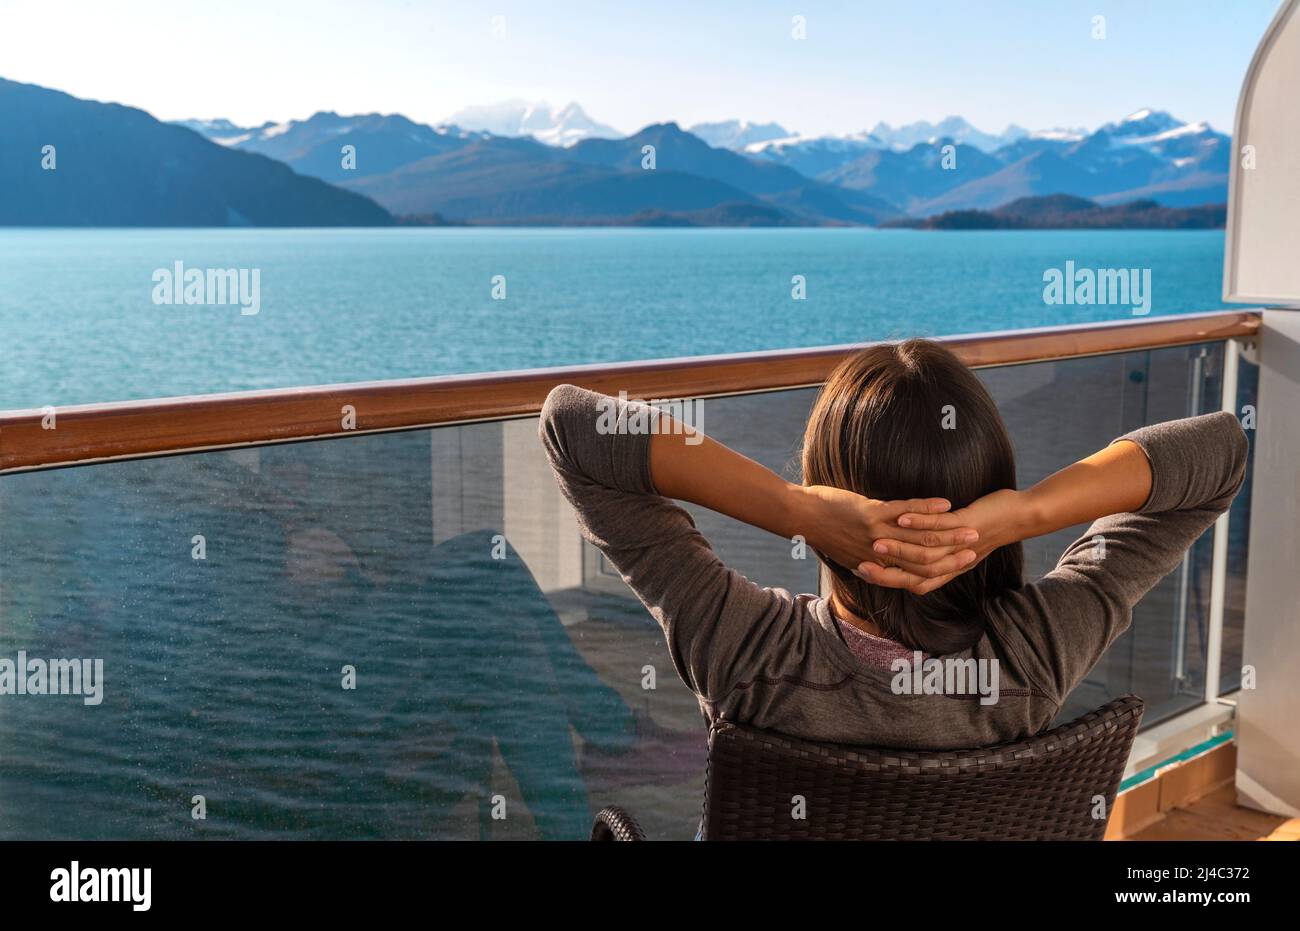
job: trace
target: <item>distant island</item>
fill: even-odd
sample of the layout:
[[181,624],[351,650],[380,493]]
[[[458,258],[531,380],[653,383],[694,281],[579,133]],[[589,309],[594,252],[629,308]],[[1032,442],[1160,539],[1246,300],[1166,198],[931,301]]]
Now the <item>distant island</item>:
[[1049,196],[1020,198],[994,210],[955,210],[924,218],[898,218],[881,223],[881,227],[929,230],[1036,230],[1059,229],[1220,229],[1225,226],[1226,204],[1210,204],[1188,207],[1166,207],[1146,198],[1108,206],[1087,199],[1066,195]]

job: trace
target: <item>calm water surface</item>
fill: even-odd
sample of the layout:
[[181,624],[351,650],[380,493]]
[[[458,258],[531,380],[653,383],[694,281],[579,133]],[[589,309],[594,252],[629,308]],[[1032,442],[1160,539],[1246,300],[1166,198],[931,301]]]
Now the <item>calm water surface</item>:
[[[29,230],[0,229],[0,325],[6,343],[0,369],[0,409],[224,391],[821,345],[907,335],[933,335],[1130,317],[1128,307],[1044,305],[1043,270],[1062,266],[1151,268],[1154,315],[1220,308],[1222,231],[915,232],[862,230],[549,230],[459,229],[337,230]],[[259,268],[262,311],[243,317],[235,307],[155,306],[152,273],[180,261],[187,267]],[[807,280],[807,300],[791,300],[793,275]],[[505,275],[506,300],[492,299],[492,279]]]

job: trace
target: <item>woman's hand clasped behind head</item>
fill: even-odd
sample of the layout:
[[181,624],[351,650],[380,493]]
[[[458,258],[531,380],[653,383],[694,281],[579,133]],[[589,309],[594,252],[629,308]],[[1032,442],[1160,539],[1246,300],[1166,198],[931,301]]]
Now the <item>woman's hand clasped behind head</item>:
[[[997,548],[1023,539],[1030,534],[1026,532],[1026,511],[1024,494],[1011,489],[1002,489],[983,496],[961,510],[908,508],[894,520],[908,535],[886,535],[873,541],[873,559],[861,562],[854,573],[868,582],[885,587],[906,589],[916,594],[925,594],[940,587],[961,573],[970,570]],[[946,547],[939,542],[949,538],[945,535],[968,531],[977,535],[961,552],[967,555],[964,562],[954,570],[947,569],[951,564],[936,556]],[[929,567],[944,566],[946,571],[940,574],[915,572],[914,567],[927,558]],[[921,546],[916,543],[917,535],[924,537]]]
[[[852,570],[871,583],[924,595],[983,558],[975,548],[980,538],[979,531],[948,514],[950,502],[941,498],[882,501],[830,486],[806,486],[801,490],[816,502],[816,531],[804,534],[809,543],[834,562]],[[900,517],[945,518],[940,526],[900,525]]]

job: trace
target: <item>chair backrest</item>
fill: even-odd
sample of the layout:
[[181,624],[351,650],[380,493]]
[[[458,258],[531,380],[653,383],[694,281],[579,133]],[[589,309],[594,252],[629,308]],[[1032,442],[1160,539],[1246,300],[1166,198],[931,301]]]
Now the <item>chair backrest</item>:
[[711,728],[702,835],[706,840],[1040,839],[1049,840],[1101,840],[1145,705],[1132,695],[1116,699],[1079,719],[1023,741],[981,749],[939,752],[879,749],[812,743],[725,722]]

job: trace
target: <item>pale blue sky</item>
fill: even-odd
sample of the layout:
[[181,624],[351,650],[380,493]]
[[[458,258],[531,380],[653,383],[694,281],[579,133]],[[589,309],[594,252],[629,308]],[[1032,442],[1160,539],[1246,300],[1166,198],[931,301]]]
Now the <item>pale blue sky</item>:
[[[654,121],[772,120],[804,133],[853,132],[883,120],[896,123],[961,114],[983,129],[996,132],[1012,121],[1033,129],[1061,126],[1093,127],[1149,105],[1229,132],[1242,75],[1278,0],[950,0],[875,2],[579,2],[571,0],[440,3],[415,0],[127,0],[121,1],[0,0],[0,76],[141,107],[161,118],[226,117],[245,124],[304,117],[317,110],[398,112],[433,123],[464,106],[518,97],[560,105],[576,99],[592,117],[628,132]],[[791,17],[806,16],[807,40],[791,39]],[[1092,39],[1092,18],[1106,16],[1106,39]],[[492,37],[492,16],[505,17],[505,38]]]

